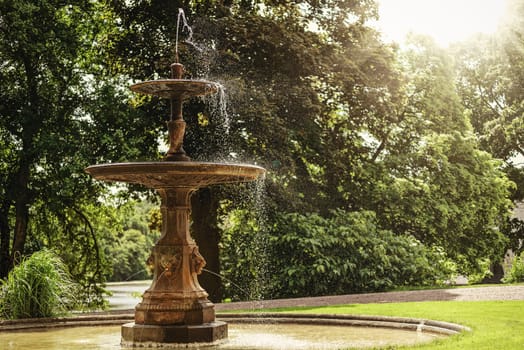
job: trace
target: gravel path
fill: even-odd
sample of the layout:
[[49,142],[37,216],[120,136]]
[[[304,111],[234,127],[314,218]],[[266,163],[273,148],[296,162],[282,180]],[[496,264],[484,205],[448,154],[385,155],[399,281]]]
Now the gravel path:
[[215,305],[216,311],[237,310],[242,309],[265,308],[291,307],[308,306],[321,306],[347,304],[381,303],[404,302],[429,301],[483,301],[506,300],[524,300],[524,285],[517,285],[513,286],[499,286],[477,287],[443,289],[412,291],[357,294],[303,298],[269,300],[265,301],[224,303]]
[[[251,302],[239,302],[215,304],[216,311],[264,308],[310,306],[320,306],[349,304],[404,302],[427,301],[459,301],[524,300],[524,284],[508,286],[504,285],[497,285],[482,287],[474,287],[394,292],[356,294],[303,298],[270,300]],[[113,292],[113,296],[109,298],[111,310],[132,310],[141,300],[140,296],[150,285],[152,281],[137,281],[139,282],[111,283],[107,288]]]

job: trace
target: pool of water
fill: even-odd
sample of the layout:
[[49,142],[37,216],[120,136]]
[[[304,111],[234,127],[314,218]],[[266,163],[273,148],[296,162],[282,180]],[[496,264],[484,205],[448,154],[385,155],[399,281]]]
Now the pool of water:
[[[284,324],[229,324],[229,339],[222,345],[210,347],[204,349],[238,350],[319,350],[375,347],[389,345],[409,345],[430,341],[443,336],[430,333],[385,328]],[[96,327],[81,327],[54,329],[44,331],[0,333],[0,349],[5,350],[129,350],[120,345],[120,326],[98,326]]]

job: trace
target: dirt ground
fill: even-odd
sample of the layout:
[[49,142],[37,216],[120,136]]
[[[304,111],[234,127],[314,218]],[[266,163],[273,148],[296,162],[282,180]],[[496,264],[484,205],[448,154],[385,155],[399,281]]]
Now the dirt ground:
[[381,303],[404,302],[429,301],[482,301],[505,300],[524,300],[524,285],[500,286],[495,286],[470,287],[460,288],[441,289],[410,291],[342,295],[304,298],[286,299],[269,300],[250,302],[239,302],[215,304],[216,311],[237,310],[259,308],[295,307],[304,306],[321,306],[347,304]]

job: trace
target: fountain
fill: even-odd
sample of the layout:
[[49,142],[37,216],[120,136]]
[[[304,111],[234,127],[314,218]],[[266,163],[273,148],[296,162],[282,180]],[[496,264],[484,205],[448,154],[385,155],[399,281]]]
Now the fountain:
[[113,163],[89,166],[86,171],[97,179],[105,181],[115,181],[140,184],[156,190],[161,197],[162,235],[154,247],[150,261],[154,272],[152,285],[143,295],[143,299],[135,308],[134,323],[129,323],[122,326],[122,345],[130,346],[201,343],[212,344],[227,338],[227,326],[225,322],[215,320],[214,305],[208,300],[206,291],[200,286],[197,276],[206,264],[189,232],[190,199],[192,194],[200,188],[208,185],[254,181],[265,173],[264,169],[256,165],[200,162],[191,161],[183,149],[183,141],[186,124],[182,115],[182,106],[185,99],[217,92],[218,88],[217,84],[203,80],[183,80],[184,66],[177,62],[171,65],[171,79],[152,80],[135,84],[130,87],[135,92],[170,99],[171,109],[170,119],[167,123],[169,139],[169,148],[163,161],[148,162]]

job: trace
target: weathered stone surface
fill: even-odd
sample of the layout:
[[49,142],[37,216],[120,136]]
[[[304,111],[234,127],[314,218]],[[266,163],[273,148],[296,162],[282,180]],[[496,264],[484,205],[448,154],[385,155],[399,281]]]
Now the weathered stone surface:
[[186,99],[192,97],[205,95],[214,93],[218,91],[219,85],[213,82],[202,80],[172,79],[157,79],[159,80],[141,82],[130,86],[131,90],[138,93],[156,96],[168,99],[177,98]]
[[167,344],[175,344],[179,343],[183,344],[192,343],[214,343],[227,338],[227,323],[220,321],[196,325],[165,325],[161,326],[151,325],[140,325],[133,323],[129,323],[122,326],[122,344],[135,346],[148,343]]
[[86,168],[86,171],[97,179],[107,181],[117,181],[140,184],[155,189],[174,187],[190,187],[194,189],[215,184],[232,183],[254,181],[265,173],[264,169],[256,165],[240,164],[227,164],[204,162],[170,162],[160,161],[154,162],[114,163],[95,165]]
[[199,300],[167,299],[168,298],[149,304],[147,298],[135,308],[135,323],[139,324],[162,325],[193,325],[213,322],[215,319],[214,305],[206,299]]

